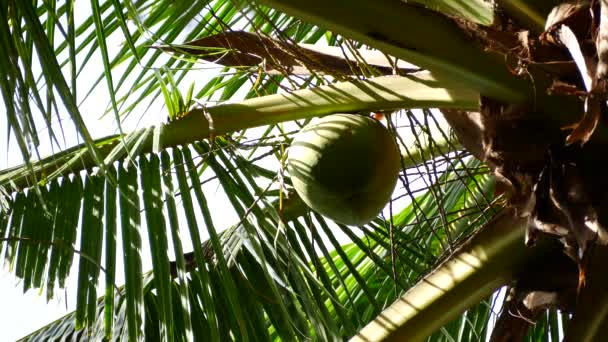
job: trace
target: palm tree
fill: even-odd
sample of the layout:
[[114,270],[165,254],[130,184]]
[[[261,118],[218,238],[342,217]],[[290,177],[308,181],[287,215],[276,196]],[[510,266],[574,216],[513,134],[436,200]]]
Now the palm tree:
[[[25,164],[0,171],[0,224],[5,265],[23,281],[24,288],[45,288],[49,299],[64,284],[76,257],[78,261],[77,311],[31,334],[27,339],[232,340],[479,340],[488,336],[497,341],[526,340],[589,340],[603,336],[607,298],[601,266],[605,252],[604,203],[606,183],[599,167],[606,135],[600,122],[605,108],[605,34],[608,2],[516,1],[276,0],[146,1],[90,1],[90,13],[71,2],[6,0],[0,8],[3,57],[0,82],[9,128]],[[286,150],[295,133],[313,117],[342,112],[381,116],[403,152],[398,187],[384,212],[372,222],[358,227],[345,227],[310,210],[295,193],[285,165]],[[104,85],[110,94],[106,114],[114,117],[119,134],[99,138],[85,122],[88,115],[78,104]],[[162,102],[167,121],[126,133],[120,123]],[[61,114],[65,112],[83,144],[67,148]],[[495,323],[492,318],[497,289],[508,285],[508,294]],[[213,77],[201,83],[199,68],[217,67]],[[124,267],[125,285],[115,285],[120,264]],[[226,227],[216,224],[232,212],[236,220]],[[141,262],[151,257],[152,270],[145,273]],[[104,70],[92,82],[90,76],[100,64]],[[55,152],[44,158],[38,157],[44,149]],[[49,141],[41,138],[44,125]]]

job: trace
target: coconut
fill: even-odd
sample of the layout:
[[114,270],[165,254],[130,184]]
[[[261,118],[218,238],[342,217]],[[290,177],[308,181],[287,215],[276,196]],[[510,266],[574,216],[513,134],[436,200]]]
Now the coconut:
[[379,122],[369,117],[353,114],[335,114],[314,120],[296,135],[288,151],[287,168],[296,192],[308,206],[317,212],[335,221],[349,225],[363,225],[375,218],[390,199],[395,186],[400,168],[400,153],[391,133]]

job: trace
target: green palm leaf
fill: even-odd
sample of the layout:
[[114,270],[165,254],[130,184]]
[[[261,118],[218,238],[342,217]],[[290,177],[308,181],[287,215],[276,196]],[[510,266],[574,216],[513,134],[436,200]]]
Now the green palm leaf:
[[[511,103],[533,103],[539,118],[565,124],[582,105],[576,98],[535,92],[553,80],[543,69],[530,68],[530,78],[516,77],[505,65],[506,56],[487,52],[483,36],[498,28],[492,3],[485,1],[273,1],[171,1],[91,0],[89,13],[73,3],[8,1],[0,7],[0,38],[8,56],[0,65],[0,82],[9,130],[23,156],[24,164],[0,170],[0,227],[4,264],[23,281],[24,289],[46,287],[47,299],[66,284],[76,254],[78,264],[77,310],[27,336],[27,340],[75,339],[176,340],[320,340],[395,338],[405,331],[406,337],[433,341],[480,340],[489,336],[495,290],[516,278],[543,249],[528,251],[522,244],[523,229],[509,229],[517,220],[503,213],[503,197],[496,195],[489,168],[465,152],[435,108],[479,111],[479,94]],[[361,227],[345,227],[311,211],[296,194],[283,164],[293,135],[311,118],[339,112],[387,114],[385,121],[402,151],[402,168],[392,200],[377,219]],[[502,1],[497,5],[521,27],[539,33],[553,2]],[[529,340],[555,339],[559,315],[553,311],[542,317],[528,335]],[[114,122],[118,134],[101,137],[87,121],[99,114]],[[133,123],[161,110],[169,121],[131,130]],[[107,95],[92,113],[82,109],[102,89]],[[72,123],[83,142],[70,140],[63,119]],[[116,270],[124,266],[125,285],[116,286]],[[447,270],[454,278],[431,285]],[[48,131],[48,151],[41,137],[42,126]],[[575,319],[573,331],[587,327]],[[409,308],[391,312],[406,301]],[[151,271],[143,266],[151,259]]]

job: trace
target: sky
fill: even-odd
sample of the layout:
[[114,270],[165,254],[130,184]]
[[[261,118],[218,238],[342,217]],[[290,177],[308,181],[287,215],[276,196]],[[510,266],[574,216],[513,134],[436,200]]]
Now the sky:
[[[29,291],[24,294],[21,285],[14,276],[3,269],[0,273],[0,300],[3,304],[3,308],[0,312],[0,338],[4,341],[13,341],[26,335],[54,320],[61,317],[75,309],[75,286],[74,279],[70,279],[73,284],[68,285],[68,290],[57,293],[56,298],[52,300],[47,304],[45,294],[39,295],[38,290],[34,289]],[[66,304],[66,293],[68,300]]]

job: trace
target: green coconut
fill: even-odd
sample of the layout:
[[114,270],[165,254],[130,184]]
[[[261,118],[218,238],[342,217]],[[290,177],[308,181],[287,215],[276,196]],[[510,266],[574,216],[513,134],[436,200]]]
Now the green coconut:
[[349,225],[363,225],[375,218],[390,199],[395,186],[400,168],[400,153],[391,133],[379,122],[369,117],[353,114],[335,114],[314,120],[297,134],[288,150],[287,167],[295,190],[305,203],[315,211],[335,221]]

